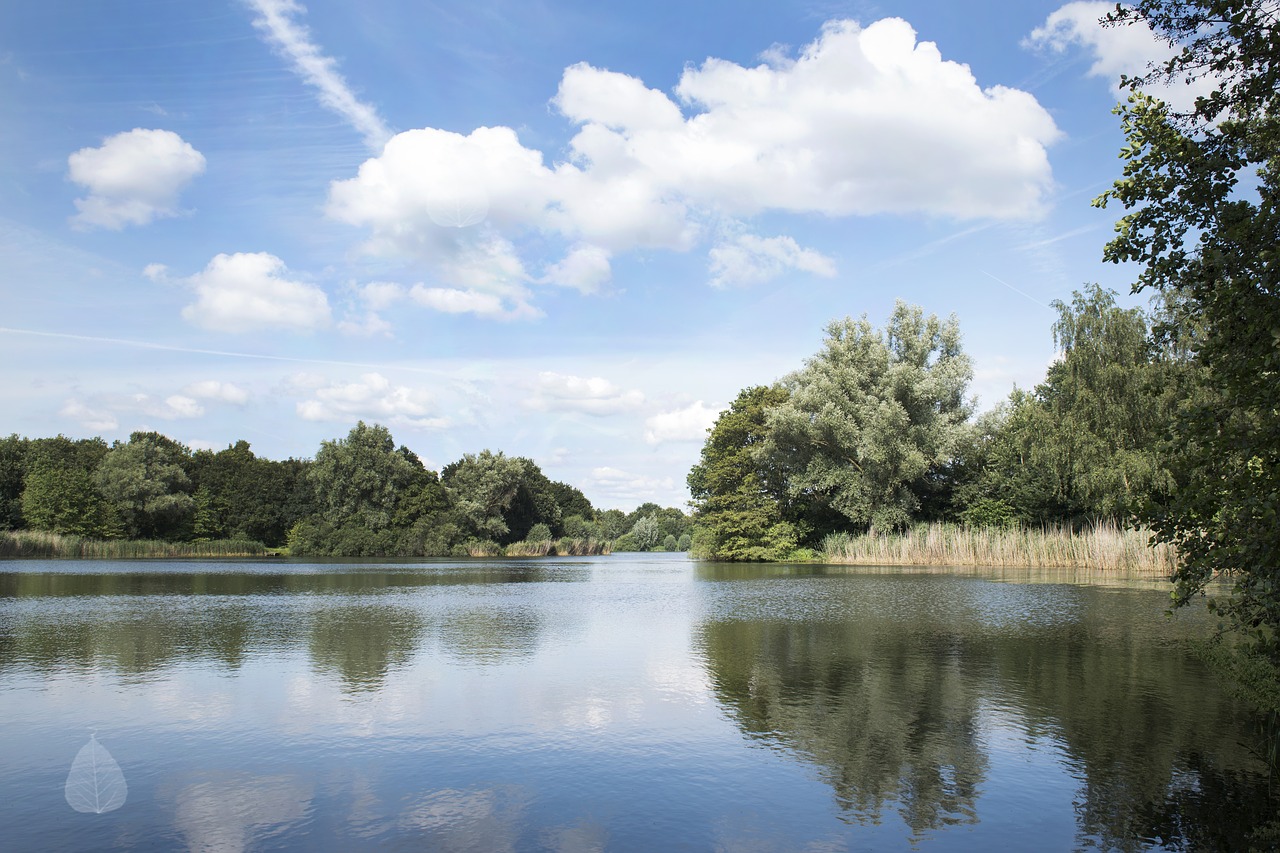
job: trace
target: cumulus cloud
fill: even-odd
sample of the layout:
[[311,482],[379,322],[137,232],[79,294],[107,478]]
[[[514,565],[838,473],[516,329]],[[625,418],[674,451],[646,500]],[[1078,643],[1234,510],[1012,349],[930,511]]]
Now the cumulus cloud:
[[231,383],[214,380],[204,380],[187,385],[183,390],[184,393],[194,398],[214,400],[238,405],[242,405],[248,401],[249,395],[247,391]]
[[720,409],[706,406],[699,400],[687,407],[654,415],[646,419],[644,438],[647,443],[656,445],[667,442],[703,441],[706,437],[707,431],[714,423],[720,413]]
[[179,394],[168,396],[161,401],[144,394],[136,394],[131,398],[135,408],[145,414],[167,420],[190,419],[201,417],[205,411],[198,401],[191,397]]
[[67,400],[59,412],[61,416],[73,419],[86,429],[97,431],[109,431],[117,429],[119,425],[116,417],[109,411],[92,408],[78,400],[73,398]]
[[579,412],[600,416],[611,415],[635,410],[644,404],[644,396],[639,390],[624,390],[605,379],[600,377],[587,378],[550,372],[543,372],[538,375],[533,395],[526,400],[526,406],[542,411],[561,412]]
[[297,413],[305,420],[346,422],[366,418],[405,427],[423,429],[437,429],[449,426],[446,418],[432,415],[433,399],[425,390],[394,385],[378,372],[362,374],[358,381],[349,383],[333,383],[312,389],[312,399],[297,403]]
[[548,268],[542,280],[548,283],[576,289],[583,293],[595,293],[611,279],[610,252],[597,246],[587,245],[579,245],[574,248],[560,261]]
[[[1114,94],[1120,95],[1119,83],[1121,75],[1134,76],[1142,74],[1173,57],[1177,50],[1142,24],[1104,28],[1098,21],[1116,6],[1104,0],[1082,0],[1064,5],[1049,15],[1044,24],[1033,31],[1023,43],[1027,47],[1061,54],[1073,47],[1082,47],[1092,54],[1093,62],[1087,74],[1109,81]],[[1167,87],[1149,89],[1150,94],[1160,97],[1176,109],[1191,110],[1197,96],[1210,94],[1215,87],[1214,79],[1206,77],[1189,84],[1179,82]]]
[[181,214],[177,207],[179,193],[193,179],[205,171],[206,161],[202,154],[172,131],[136,128],[104,139],[100,147],[82,149],[68,156],[68,179],[88,189],[89,195],[74,202],[79,213],[70,219],[74,227],[119,230],[128,225],[144,225],[157,218],[172,217]]
[[272,328],[282,328],[305,331],[327,326],[330,321],[330,310],[326,294],[315,285],[287,278],[288,271],[282,259],[267,253],[238,253],[216,255],[204,270],[184,280],[197,294],[197,301],[182,310],[185,319],[209,329],[227,332],[241,332]]
[[722,243],[711,249],[709,254],[712,285],[720,288],[738,285],[760,284],[776,278],[790,269],[829,278],[837,274],[833,259],[816,251],[800,247],[793,238],[786,236],[764,238],[753,235],[743,235],[730,242]]
[[[672,97],[628,75],[580,63],[565,70],[553,104],[577,128],[565,162],[547,163],[541,151],[526,147],[510,127],[481,127],[465,135],[428,127],[399,133],[352,178],[332,183],[326,212],[333,218],[367,230],[366,252],[426,263],[447,287],[519,300],[530,279],[512,241],[524,233],[558,236],[573,248],[539,280],[591,292],[608,281],[610,256],[641,247],[688,251],[703,242],[719,220],[777,211],[831,215],[922,214],[964,219],[1037,217],[1052,182],[1046,148],[1061,136],[1052,119],[1031,94],[1002,86],[981,87],[966,66],[943,58],[935,44],[920,41],[905,20],[885,19],[864,28],[851,21],[832,22],[793,59],[774,51],[768,62],[751,68],[715,58],[685,69]],[[717,246],[722,279],[769,276],[773,270],[796,269],[825,276],[834,268],[830,259],[777,237]],[[484,208],[483,225],[447,228],[439,213],[461,204]]]
[[289,60],[295,73],[305,82],[317,90],[321,104],[339,116],[364,137],[365,144],[378,151],[392,134],[374,107],[360,100],[338,70],[336,61],[325,54],[313,40],[307,27],[295,19],[306,12],[305,8],[294,0],[246,0],[257,14],[252,23],[271,45]]

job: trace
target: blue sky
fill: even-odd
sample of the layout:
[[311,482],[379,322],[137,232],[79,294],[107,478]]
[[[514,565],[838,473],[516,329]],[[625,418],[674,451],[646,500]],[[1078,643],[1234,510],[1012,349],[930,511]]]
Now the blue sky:
[[818,349],[829,320],[863,314],[882,325],[897,298],[960,318],[980,409],[1038,381],[1053,356],[1050,303],[1093,281],[1126,293],[1135,271],[1100,262],[1117,211],[1089,206],[1120,172],[1116,79],[1162,55],[1149,33],[1098,28],[1108,3],[883,2],[647,3],[220,0],[198,4],[49,0],[0,8],[0,433],[118,438],[152,428],[197,448],[220,448],[242,437],[266,458],[307,457],[361,419],[383,423],[433,468],[486,448],[534,458],[549,476],[579,486],[600,508],[685,503],[684,477],[714,416],[744,387],[778,380]]

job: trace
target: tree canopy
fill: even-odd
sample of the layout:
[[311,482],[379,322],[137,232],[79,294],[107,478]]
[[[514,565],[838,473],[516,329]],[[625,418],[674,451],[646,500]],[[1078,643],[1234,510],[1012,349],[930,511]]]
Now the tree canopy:
[[[1154,288],[1175,300],[1195,323],[1173,324],[1167,333],[1181,337],[1197,363],[1198,392],[1181,401],[1170,437],[1171,469],[1179,487],[1151,504],[1144,516],[1162,540],[1176,544],[1183,561],[1175,577],[1177,601],[1184,602],[1204,591],[1214,577],[1234,578],[1234,593],[1221,612],[1280,666],[1280,418],[1276,390],[1280,375],[1280,19],[1280,6],[1273,0],[1142,0],[1113,11],[1106,20],[1113,26],[1145,26],[1180,50],[1169,62],[1122,82],[1130,97],[1119,109],[1126,137],[1123,176],[1095,202],[1104,207],[1116,202],[1125,209],[1104,255],[1108,261],[1138,263],[1142,268],[1135,289]],[[1187,112],[1178,113],[1147,91],[1153,82],[1208,77],[1216,88]]]

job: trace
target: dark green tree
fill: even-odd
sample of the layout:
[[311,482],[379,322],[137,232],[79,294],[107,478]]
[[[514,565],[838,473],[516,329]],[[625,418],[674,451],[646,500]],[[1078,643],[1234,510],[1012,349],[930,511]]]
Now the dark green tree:
[[754,387],[743,390],[726,411],[722,412],[711,429],[702,449],[700,461],[690,471],[687,480],[693,500],[695,529],[691,549],[693,556],[705,559],[736,560],[762,560],[781,559],[797,544],[797,528],[783,518],[783,507],[787,499],[785,480],[764,464],[759,451],[768,435],[767,412],[789,399],[786,389],[776,385]]
[[20,529],[24,526],[22,514],[21,502],[27,465],[28,440],[12,433],[8,438],[0,439],[0,530]]
[[[1146,26],[1181,51],[1166,63],[1122,84],[1131,94],[1119,109],[1126,138],[1123,175],[1095,204],[1117,203],[1125,209],[1103,257],[1142,266],[1135,288],[1176,294],[1196,321],[1191,345],[1204,387],[1181,407],[1173,427],[1171,468],[1180,487],[1153,502],[1145,516],[1160,539],[1177,546],[1182,562],[1175,575],[1175,599],[1181,604],[1204,592],[1213,579],[1226,576],[1235,582],[1229,599],[1217,602],[1220,612],[1274,666],[1280,668],[1280,408],[1276,405],[1280,371],[1280,82],[1280,13],[1274,0],[1139,0],[1108,15],[1111,26]],[[1188,112],[1179,113],[1145,91],[1155,82],[1208,76],[1217,88]]]

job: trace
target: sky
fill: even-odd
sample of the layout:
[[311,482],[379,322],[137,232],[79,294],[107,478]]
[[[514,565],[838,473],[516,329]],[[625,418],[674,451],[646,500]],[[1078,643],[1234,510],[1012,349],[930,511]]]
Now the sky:
[[645,500],[682,508],[706,430],[741,389],[782,379],[820,349],[827,324],[850,315],[883,326],[898,299],[958,319],[975,372],[971,388],[979,412],[1040,381],[1054,357],[1052,304],[1092,281],[1119,291],[1126,306],[1148,301],[1128,293],[1137,271],[1101,261],[1119,211],[1090,205],[1121,173],[1117,80],[1168,54],[1143,28],[1102,29],[1109,2],[650,2],[635,5],[547,0],[308,0],[120,1],[47,0],[0,6],[0,435],[126,438],[135,430],[157,430],[196,449],[220,449],[243,438],[264,458],[308,457],[361,421],[381,423],[434,469],[484,448],[534,459],[549,477],[580,487],[597,507],[630,510]]

